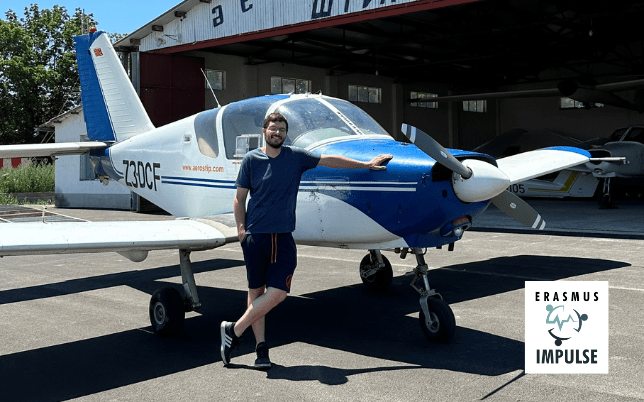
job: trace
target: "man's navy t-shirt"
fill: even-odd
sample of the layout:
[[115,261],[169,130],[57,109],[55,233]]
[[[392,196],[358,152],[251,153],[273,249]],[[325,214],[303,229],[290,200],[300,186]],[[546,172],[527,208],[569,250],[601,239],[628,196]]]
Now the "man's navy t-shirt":
[[247,233],[287,233],[295,230],[295,214],[297,195],[302,174],[307,170],[316,167],[321,157],[299,147],[282,146],[280,154],[274,158],[269,157],[259,149],[252,150],[244,156],[236,182],[236,186],[250,190],[250,199],[247,211],[245,227]]

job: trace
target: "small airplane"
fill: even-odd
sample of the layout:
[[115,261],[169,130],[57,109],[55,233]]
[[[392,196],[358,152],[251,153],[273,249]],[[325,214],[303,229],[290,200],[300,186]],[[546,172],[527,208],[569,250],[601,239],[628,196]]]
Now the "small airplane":
[[[545,197],[550,198],[589,198],[595,195],[599,181],[589,170],[580,171],[568,169],[509,186],[507,190],[523,198]],[[541,148],[552,145],[581,147],[587,143],[572,137],[550,130],[529,131],[521,129],[512,129],[473,149],[473,151],[488,154],[496,158],[512,155],[517,153]]]
[[[589,152],[593,158],[583,166],[599,179],[603,179],[603,186],[602,195],[599,201],[600,208],[614,208],[618,205],[613,199],[611,192],[611,179],[639,179],[644,178],[644,126],[631,126],[616,130],[605,140],[597,144],[590,144]],[[576,171],[582,167],[575,167]]]
[[381,153],[394,155],[384,171],[330,169],[320,166],[303,174],[298,197],[295,239],[299,244],[368,250],[359,267],[360,278],[369,289],[384,290],[392,283],[392,266],[380,250],[397,250],[402,258],[412,253],[417,261],[411,285],[420,295],[420,326],[428,339],[445,343],[453,336],[456,325],[453,311],[430,284],[424,255],[427,248],[452,247],[491,202],[524,225],[543,230],[546,221],[524,201],[506,190],[507,186],[590,161],[589,152],[569,146],[537,150],[499,159],[480,153],[445,149],[418,128],[403,124],[401,129],[411,143],[397,142],[370,116],[350,102],[326,96],[309,94],[265,96],[239,101],[191,116],[159,128],[153,127],[105,32],[95,31],[74,38],[82,90],[82,103],[90,142],[0,147],[0,157],[27,155],[50,156],[89,152],[96,176],[103,181],[115,180],[175,216],[177,220],[153,222],[77,222],[12,224],[12,230],[0,232],[0,256],[116,251],[133,261],[143,261],[152,249],[179,249],[183,293],[174,288],[159,289],[153,294],[149,304],[150,321],[157,334],[171,336],[180,332],[187,311],[198,310],[201,304],[190,262],[190,253],[237,241],[237,232],[231,214],[238,170],[244,153],[264,145],[260,127],[266,115],[278,111],[290,121],[286,145],[300,146],[321,154],[338,154],[366,161]]

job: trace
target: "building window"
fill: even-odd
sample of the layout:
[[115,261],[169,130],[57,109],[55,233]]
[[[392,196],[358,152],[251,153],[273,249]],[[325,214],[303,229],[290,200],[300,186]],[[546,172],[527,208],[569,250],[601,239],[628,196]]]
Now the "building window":
[[[415,92],[411,92],[410,99],[419,99],[433,98],[439,95],[431,93]],[[410,106],[415,107],[431,108],[438,109],[438,102],[412,102]]]
[[293,78],[275,77],[271,77],[271,94],[302,94],[311,92],[311,81],[309,80]]
[[[561,97],[560,100],[560,108],[563,109],[572,109],[583,108],[585,107],[583,102],[581,102],[565,97]],[[602,107],[605,105],[601,103],[595,103],[594,106],[597,107]]]
[[487,101],[485,100],[477,100],[473,101],[463,101],[463,111],[469,112],[486,113],[487,111]]
[[225,90],[225,71],[216,70],[212,70],[206,69],[206,76],[207,80],[205,83],[205,88],[210,90],[209,83],[213,90]]
[[[90,161],[90,157],[89,153],[80,155],[80,181],[96,180],[96,176],[93,168]],[[90,141],[87,135],[80,135],[80,141],[83,142]]]
[[349,95],[349,101],[369,103],[381,103],[381,89],[379,88],[370,87],[353,85],[349,85],[348,89]]

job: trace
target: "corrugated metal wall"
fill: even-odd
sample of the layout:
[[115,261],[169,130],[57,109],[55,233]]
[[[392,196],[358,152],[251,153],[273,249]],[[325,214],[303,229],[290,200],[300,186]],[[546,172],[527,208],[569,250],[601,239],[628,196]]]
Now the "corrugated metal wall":
[[320,20],[360,12],[397,6],[418,1],[418,0],[256,0],[213,0],[211,4],[201,3],[188,11],[185,18],[177,18],[165,25],[163,32],[154,32],[141,40],[140,51],[148,51],[176,45],[221,38],[308,22],[314,20]]

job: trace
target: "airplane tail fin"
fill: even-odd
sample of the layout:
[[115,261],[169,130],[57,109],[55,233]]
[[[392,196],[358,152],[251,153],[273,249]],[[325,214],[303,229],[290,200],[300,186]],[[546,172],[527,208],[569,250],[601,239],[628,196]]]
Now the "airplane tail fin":
[[133,86],[121,64],[119,59],[106,33],[101,30],[74,37],[81,85],[81,95],[87,131],[89,138],[96,141],[114,141],[119,142],[148,131],[154,128]]

